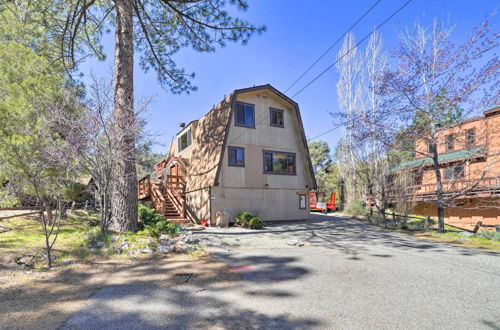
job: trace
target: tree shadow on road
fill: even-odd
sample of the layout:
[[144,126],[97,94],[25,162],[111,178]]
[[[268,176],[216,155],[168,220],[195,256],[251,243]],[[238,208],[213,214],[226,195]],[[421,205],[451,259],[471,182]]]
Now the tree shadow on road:
[[[83,308],[82,317],[96,322],[90,324],[105,328],[127,328],[127,322],[138,322],[136,326],[149,329],[164,328],[185,329],[183,328],[213,327],[226,329],[277,328],[289,329],[308,328],[320,323],[317,319],[306,318],[293,318],[289,315],[272,315],[256,309],[239,307],[224,297],[229,292],[240,297],[248,296],[257,298],[262,294],[257,291],[245,293],[241,286],[246,277],[232,270],[225,265],[207,256],[199,258],[182,256],[143,259],[133,261],[128,259],[95,261],[87,264],[70,265],[67,269],[28,274],[21,271],[12,272],[8,277],[28,277],[29,280],[21,283],[5,282],[0,287],[0,324],[8,328],[56,328],[77,311]],[[294,258],[278,258],[269,257],[249,259],[245,262],[261,266],[255,276],[270,281],[280,281],[295,280],[306,274],[307,270],[290,265]],[[285,299],[294,295],[285,291],[271,293],[267,298]],[[114,306],[116,299],[130,301],[130,306]],[[105,300],[99,298],[102,290],[110,297]],[[91,304],[85,307],[90,296],[96,292],[97,296],[90,299]],[[158,304],[149,303],[154,297]],[[66,326],[74,325],[70,319]],[[0,276],[1,282],[7,277]]]
[[253,236],[266,235],[276,239],[284,236],[297,237],[312,246],[319,246],[339,251],[347,255],[349,260],[362,260],[362,255],[384,258],[389,258],[393,256],[391,253],[369,254],[369,247],[375,245],[382,247],[396,248],[401,251],[424,253],[429,252],[445,252],[464,256],[491,255],[499,256],[497,252],[457,246],[447,243],[435,242],[418,239],[402,233],[393,232],[382,228],[367,224],[361,221],[348,217],[317,214],[312,214],[310,221],[268,224],[263,230],[256,231],[252,230],[244,231],[218,230],[200,234],[213,234],[230,237],[241,236]]
[[100,290],[90,299],[91,303],[84,309],[69,319],[61,329],[71,329],[120,328],[124,326],[130,328],[159,329],[192,329],[196,328],[239,329],[299,329],[310,328],[319,324],[317,321],[309,319],[293,319],[285,314],[279,315],[268,315],[251,309],[239,307],[235,304],[221,298],[221,292],[217,290],[213,291],[209,289],[205,291],[197,293],[196,286],[189,285],[169,287],[167,288],[154,285],[120,285],[106,287]]

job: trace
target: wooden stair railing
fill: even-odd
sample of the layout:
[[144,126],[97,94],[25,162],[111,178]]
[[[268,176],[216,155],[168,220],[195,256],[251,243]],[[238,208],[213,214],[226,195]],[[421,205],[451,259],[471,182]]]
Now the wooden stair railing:
[[[166,192],[177,210],[182,217],[185,217],[185,194],[183,193],[184,189],[184,182],[182,176],[167,175],[164,182]],[[172,181],[175,179],[177,181]]]
[[140,200],[145,199],[151,196],[151,179],[149,174],[139,180],[138,185],[138,199]]

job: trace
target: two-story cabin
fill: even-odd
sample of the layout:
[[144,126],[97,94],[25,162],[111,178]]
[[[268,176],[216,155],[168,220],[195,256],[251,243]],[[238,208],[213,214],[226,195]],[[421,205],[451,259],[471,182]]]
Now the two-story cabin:
[[[185,218],[198,222],[204,219],[214,223],[217,212],[224,212],[232,221],[239,212],[246,211],[260,216],[264,221],[301,220],[309,219],[309,190],[317,188],[298,105],[279,91],[268,84],[234,91],[199,120],[195,120],[184,126],[170,145],[167,157],[157,165],[157,176],[161,184],[149,184],[147,178],[140,181],[140,198],[145,199],[150,195],[156,208],[170,218]],[[148,193],[148,183],[151,189]]]
[[[414,184],[406,190],[406,200],[414,204],[413,213],[428,216],[437,216],[436,199],[436,177],[431,158],[434,148],[437,148],[438,158],[445,196],[450,203],[445,210],[445,222],[454,225],[464,228],[472,228],[479,221],[489,225],[500,225],[500,106],[483,113],[483,116],[467,120],[455,126],[444,129],[438,132],[437,144],[429,144],[422,141],[416,141],[416,149],[415,158],[411,161],[400,164],[392,171],[410,170],[413,174]],[[397,201],[401,197],[392,196],[392,201]]]

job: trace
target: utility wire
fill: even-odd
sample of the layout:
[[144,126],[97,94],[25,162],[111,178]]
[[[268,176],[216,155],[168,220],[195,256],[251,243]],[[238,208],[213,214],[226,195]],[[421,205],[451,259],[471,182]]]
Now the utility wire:
[[384,25],[391,19],[396,15],[409,4],[412,0],[409,0],[404,4],[397,10],[376,27],[368,34],[363,38],[355,45],[351,48],[339,58],[326,68],[319,74],[296,93],[291,97],[293,98],[299,94],[308,87],[312,84],[328,71],[333,67],[353,50],[357,47],[363,42],[370,37],[373,33]]
[[307,142],[317,139],[317,138],[322,136],[341,127],[343,125],[338,125],[334,127],[314,137],[307,139]]
[[372,9],[376,7],[382,0],[377,0],[368,10],[364,12],[365,13],[343,33],[325,52],[317,59],[298,77],[285,91],[285,93],[289,91],[292,87],[306,75],[319,61],[337,45],[358,23],[372,11]]

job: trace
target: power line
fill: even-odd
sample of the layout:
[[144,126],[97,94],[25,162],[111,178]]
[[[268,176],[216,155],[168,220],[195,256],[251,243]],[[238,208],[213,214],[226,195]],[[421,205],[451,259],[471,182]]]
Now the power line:
[[404,4],[397,10],[387,18],[380,24],[377,26],[368,34],[363,38],[355,45],[351,48],[339,58],[330,65],[319,74],[296,93],[291,97],[293,98],[299,94],[308,87],[312,84],[333,67],[353,50],[357,47],[363,42],[370,37],[373,33],[384,25],[391,19],[396,15],[409,4],[409,3],[414,0],[409,0]]
[[317,138],[322,136],[341,127],[343,125],[338,125],[333,128],[326,131],[314,137],[307,139],[307,142],[317,139]]
[[326,51],[317,59],[298,77],[285,91],[285,93],[287,92],[299,81],[329,52],[350,32],[363,18],[367,16],[370,11],[379,4],[382,0],[378,0],[366,11],[365,11],[363,15],[344,32]]
[[[436,79],[447,73],[455,68],[456,68],[466,63],[467,63],[467,61],[463,61],[458,64],[454,66],[449,69],[442,72],[435,76],[431,81]],[[471,57],[470,56],[470,60],[474,60],[479,58],[480,56],[489,51],[496,48],[495,47],[494,45],[490,47],[483,50]],[[324,135],[328,133],[341,127],[342,127],[342,125],[338,125],[333,128],[326,131],[314,137],[307,139],[307,143],[308,142]],[[421,83],[421,84],[415,86],[409,89],[408,91],[412,91],[416,89],[425,85],[425,83]],[[393,102],[397,99],[402,97],[404,95],[399,95],[390,100]]]

